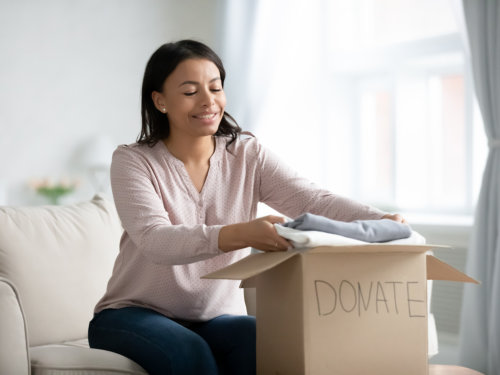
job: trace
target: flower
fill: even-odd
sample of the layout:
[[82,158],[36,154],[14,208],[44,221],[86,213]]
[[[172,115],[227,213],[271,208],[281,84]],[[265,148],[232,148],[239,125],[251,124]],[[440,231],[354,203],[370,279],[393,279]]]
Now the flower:
[[47,198],[51,204],[57,205],[61,197],[74,191],[79,184],[79,180],[72,180],[66,177],[56,181],[50,178],[38,179],[33,179],[29,181],[29,186],[33,189],[39,194]]

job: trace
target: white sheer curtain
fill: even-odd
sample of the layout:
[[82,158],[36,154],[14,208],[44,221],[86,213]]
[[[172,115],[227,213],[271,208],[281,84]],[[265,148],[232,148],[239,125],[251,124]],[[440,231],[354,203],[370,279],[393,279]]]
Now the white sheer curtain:
[[[264,128],[262,135],[266,136],[276,128],[283,133],[286,128],[285,123],[301,124],[303,119],[297,119],[296,113],[310,112],[307,119],[311,119],[311,112],[317,111],[318,101],[313,99],[316,94],[313,90],[317,88],[323,66],[325,49],[322,30],[323,21],[322,16],[326,1],[320,0],[310,4],[300,0],[280,0],[268,1],[264,0],[244,1],[218,0],[224,19],[220,22],[221,28],[219,35],[221,54],[228,73],[225,90],[228,97],[228,110],[244,128],[253,131]],[[262,114],[268,106],[276,107],[276,96],[282,104],[289,97],[288,107],[283,109],[278,118],[265,118],[266,122],[278,121],[279,126],[268,126],[262,123]],[[283,76],[291,71],[295,72],[287,78],[291,81],[288,87],[282,87]],[[306,106],[311,107],[310,111],[303,110]],[[302,111],[295,111],[298,106]]]
[[296,151],[303,149],[305,145],[312,145],[327,141],[325,137],[317,137],[324,132],[325,114],[328,110],[324,93],[328,88],[329,77],[325,73],[326,56],[325,11],[328,1],[318,0],[307,2],[300,0],[272,0],[242,1],[220,0],[225,9],[221,9],[221,14],[225,14],[225,19],[220,24],[223,29],[220,33],[222,57],[228,72],[225,89],[228,100],[227,109],[244,129],[252,131],[264,145],[271,147],[306,177],[322,182],[322,164],[314,161],[325,159],[320,156],[325,147],[310,147],[306,155]]
[[489,152],[480,194],[476,210],[474,230],[467,262],[467,273],[483,282],[481,286],[466,285],[464,293],[461,326],[460,359],[463,365],[491,375],[500,374],[500,3],[495,0],[463,0],[463,4],[477,98],[482,115],[489,146]]
[[247,1],[218,0],[218,7],[220,16],[218,34],[220,54],[225,66],[227,74],[225,85],[225,91],[228,98],[227,110],[245,130],[252,130],[253,117],[252,104],[254,100],[252,94],[254,81],[252,65],[253,48],[256,29],[256,18],[261,0]]

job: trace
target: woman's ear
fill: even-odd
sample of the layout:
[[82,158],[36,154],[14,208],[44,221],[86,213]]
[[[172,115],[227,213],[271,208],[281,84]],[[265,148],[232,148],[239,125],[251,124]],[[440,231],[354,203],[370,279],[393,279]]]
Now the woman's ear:
[[152,94],[151,93],[153,103],[158,110],[163,113],[165,113],[168,111],[167,110],[164,99],[163,94],[159,92],[155,91],[153,91]]

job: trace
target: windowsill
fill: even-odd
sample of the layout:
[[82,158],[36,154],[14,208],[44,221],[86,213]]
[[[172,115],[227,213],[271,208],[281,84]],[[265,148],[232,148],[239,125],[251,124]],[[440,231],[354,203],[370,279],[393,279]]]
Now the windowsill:
[[401,214],[408,222],[411,226],[428,227],[448,227],[458,229],[462,228],[469,229],[473,226],[474,218],[472,215],[451,215],[429,214],[401,213]]
[[413,214],[402,214],[414,231],[418,232],[426,238],[427,243],[441,244],[445,244],[449,246],[458,248],[467,246],[470,241],[474,219],[472,215],[435,215]]

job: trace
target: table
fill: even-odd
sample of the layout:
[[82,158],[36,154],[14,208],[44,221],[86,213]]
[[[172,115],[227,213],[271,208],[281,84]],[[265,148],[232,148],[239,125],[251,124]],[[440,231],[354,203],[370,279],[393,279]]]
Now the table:
[[434,365],[430,364],[429,367],[429,375],[484,375],[477,371],[463,367],[459,366],[449,365]]

